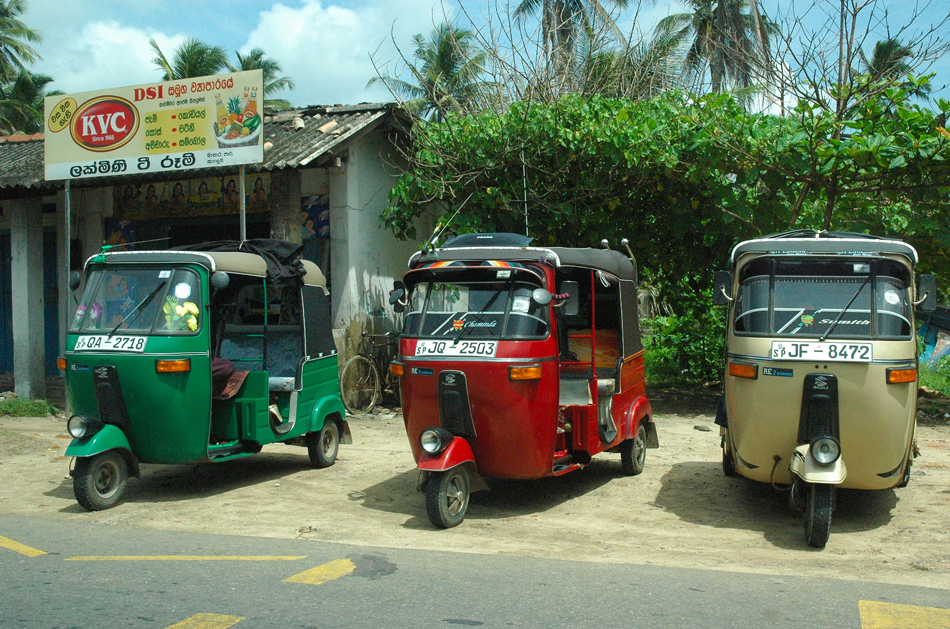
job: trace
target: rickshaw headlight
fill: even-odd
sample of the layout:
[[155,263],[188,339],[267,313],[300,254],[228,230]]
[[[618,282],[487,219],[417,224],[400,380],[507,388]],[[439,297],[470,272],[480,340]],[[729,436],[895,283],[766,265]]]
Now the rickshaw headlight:
[[824,436],[816,439],[811,443],[810,452],[812,457],[819,465],[831,465],[839,459],[840,455],[840,445],[835,438],[828,436]]
[[100,430],[105,425],[97,419],[77,414],[72,416],[68,419],[67,426],[67,431],[72,438],[81,439],[91,436]]
[[425,452],[431,455],[435,455],[440,453],[446,449],[454,437],[447,431],[441,428],[434,427],[426,429],[420,434],[420,445]]

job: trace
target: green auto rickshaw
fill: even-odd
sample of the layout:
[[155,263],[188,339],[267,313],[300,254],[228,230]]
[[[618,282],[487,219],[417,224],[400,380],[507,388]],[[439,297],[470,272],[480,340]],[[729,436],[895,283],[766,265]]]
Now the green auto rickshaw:
[[[352,443],[339,388],[338,359],[330,328],[329,298],[324,275],[316,265],[300,258],[301,246],[280,241],[255,240],[240,242],[220,242],[179,250],[105,252],[91,257],[85,265],[85,290],[68,330],[65,357],[61,358],[71,415],[66,429],[73,438],[65,454],[75,458],[71,471],[76,499],[86,510],[102,510],[117,504],[129,475],[139,476],[141,463],[178,464],[225,461],[257,453],[267,444],[278,442],[307,447],[312,466],[320,468],[334,464],[340,443]],[[70,285],[76,291],[82,278],[75,272]]]

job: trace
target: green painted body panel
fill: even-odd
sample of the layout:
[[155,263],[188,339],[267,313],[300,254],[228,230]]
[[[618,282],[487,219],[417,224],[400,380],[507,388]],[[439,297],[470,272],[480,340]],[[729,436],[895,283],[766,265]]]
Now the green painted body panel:
[[116,426],[107,425],[93,435],[80,440],[74,438],[65,451],[65,456],[80,457],[92,456],[109,450],[118,448],[131,451],[130,444],[124,433]]
[[[141,463],[180,464],[200,462],[210,460],[227,460],[258,451],[262,445],[294,439],[322,428],[326,417],[337,414],[340,422],[345,422],[345,413],[340,394],[337,355],[330,355],[308,361],[301,366],[300,390],[295,392],[269,392],[267,371],[249,371],[241,389],[231,400],[211,400],[211,326],[206,323],[214,318],[205,305],[202,324],[196,334],[171,336],[149,335],[143,352],[107,351],[74,351],[79,334],[67,334],[65,380],[70,407],[74,413],[100,417],[93,375],[96,367],[114,366],[130,425],[123,429],[110,425],[86,442],[74,441],[67,453],[71,456],[85,456],[115,447],[126,447]],[[275,402],[286,422],[291,415],[289,406],[296,402],[296,419],[293,427],[282,435],[272,428],[268,406]],[[190,372],[158,374],[155,361],[190,359]],[[200,278],[203,304],[209,304],[207,269],[192,266]],[[248,451],[216,452],[216,444],[244,443]],[[107,435],[123,436],[123,443],[105,446]]]

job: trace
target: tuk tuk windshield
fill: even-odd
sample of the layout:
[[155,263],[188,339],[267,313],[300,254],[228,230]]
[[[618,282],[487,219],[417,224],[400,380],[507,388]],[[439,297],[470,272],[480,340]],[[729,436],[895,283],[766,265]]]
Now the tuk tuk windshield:
[[735,307],[734,329],[736,333],[754,336],[785,336],[843,338],[880,338],[903,339],[910,338],[912,333],[911,279],[909,270],[901,264],[888,260],[847,261],[802,259],[784,260],[762,258],[745,265],[740,274],[740,285]]
[[454,338],[532,339],[543,338],[548,334],[548,308],[532,300],[532,292],[540,285],[519,279],[470,281],[459,283],[437,280],[418,283],[412,287],[404,334],[419,338]]
[[83,299],[76,311],[70,327],[70,332],[113,332],[172,335],[197,333],[201,323],[201,291],[197,274],[190,269],[110,267],[94,269],[87,278]]

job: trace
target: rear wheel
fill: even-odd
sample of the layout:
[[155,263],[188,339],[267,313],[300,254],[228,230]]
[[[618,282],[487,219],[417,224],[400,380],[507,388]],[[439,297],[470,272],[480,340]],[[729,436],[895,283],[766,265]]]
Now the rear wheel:
[[328,419],[320,431],[308,433],[306,437],[308,452],[312,466],[316,468],[325,468],[333,465],[337,457],[340,441],[340,435],[339,428],[335,421]]
[[629,439],[622,442],[620,448],[622,473],[625,475],[636,475],[641,474],[645,466],[646,450],[646,429],[642,423],[638,429],[637,435],[633,439]]
[[111,450],[91,457],[78,458],[73,473],[74,493],[78,503],[85,509],[89,511],[95,511],[107,509],[117,504],[124,490],[128,475],[128,467],[124,458],[117,450]]
[[360,414],[369,412],[374,408],[379,398],[380,390],[380,377],[377,369],[371,360],[363,356],[358,355],[349,359],[342,369],[340,386],[344,405],[351,414]]
[[804,520],[805,538],[810,547],[823,548],[826,544],[830,534],[831,519],[834,506],[835,486],[826,484],[809,484],[806,489],[807,493]]
[[445,529],[456,526],[463,521],[469,504],[470,492],[470,479],[468,471],[464,466],[459,466],[442,473],[431,473],[425,486],[426,498],[426,508],[429,519],[437,527]]

